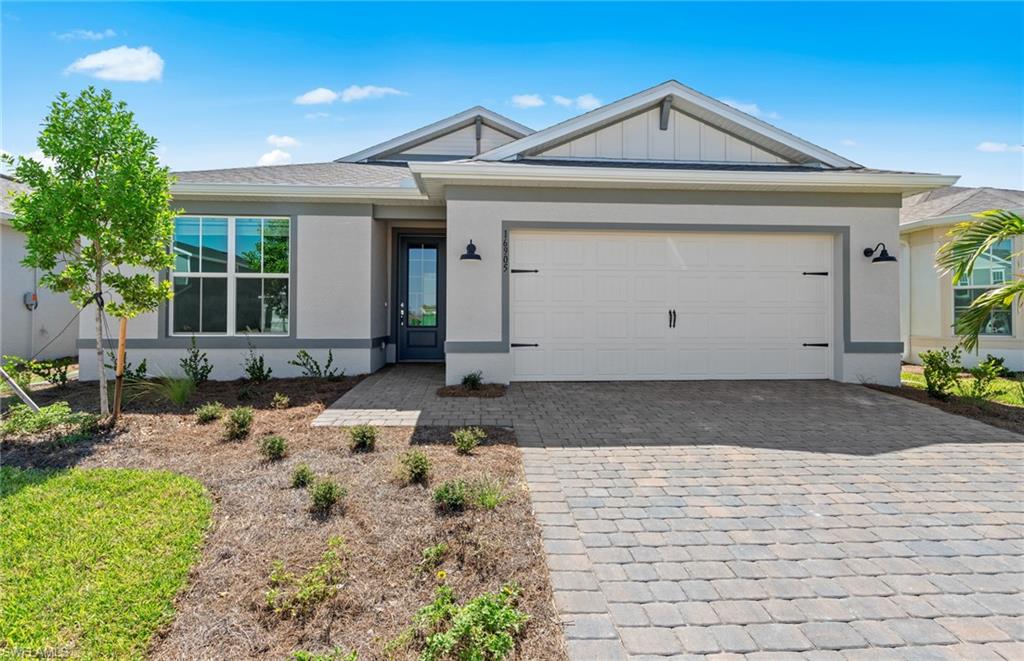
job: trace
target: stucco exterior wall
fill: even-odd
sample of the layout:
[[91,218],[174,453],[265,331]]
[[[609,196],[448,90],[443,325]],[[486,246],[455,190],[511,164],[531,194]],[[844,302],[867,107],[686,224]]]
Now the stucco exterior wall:
[[[953,285],[951,276],[939,273],[934,264],[935,255],[940,246],[947,241],[946,234],[951,226],[941,226],[908,233],[902,238],[910,245],[909,338],[907,360],[919,364],[921,352],[938,348],[955,346],[959,341],[953,332]],[[1005,358],[1007,368],[1017,371],[1024,371],[1024,309],[1016,305],[1013,310],[1012,336],[980,336],[978,353],[964,354],[963,361],[966,366],[971,367],[989,354]],[[1017,238],[1014,246],[1016,251],[1024,250],[1024,240]],[[1024,264],[1019,256],[1015,265],[1016,272],[1024,271]]]
[[[685,230],[685,225],[700,226],[705,232],[737,225],[827,227],[848,232],[850,341],[876,342],[895,347],[900,341],[899,300],[899,271],[895,264],[873,264],[861,251],[880,242],[897,247],[899,195],[862,194],[689,192],[533,189],[453,187],[448,189],[448,344],[472,343],[484,346],[502,341],[502,224],[506,222],[538,224],[575,223],[625,225],[644,227],[662,225],[669,231]],[[898,384],[900,352],[894,349],[876,353],[843,351],[842,329],[844,309],[840,298],[847,288],[840,271],[836,278],[836,378],[844,381]],[[511,355],[500,352],[454,352],[450,347],[446,358],[448,383],[457,382],[464,374],[481,368],[487,381],[507,382],[511,374]],[[459,252],[471,238],[483,258],[480,262],[458,261]]]
[[[66,295],[54,293],[45,288],[36,286],[34,270],[20,265],[25,253],[24,235],[5,224],[0,224],[0,355],[14,355],[27,358],[44,349],[37,358],[52,359],[76,355],[76,330],[73,326],[57,338],[57,336],[77,311]],[[31,312],[23,303],[24,294],[33,292],[37,294],[38,307]]]

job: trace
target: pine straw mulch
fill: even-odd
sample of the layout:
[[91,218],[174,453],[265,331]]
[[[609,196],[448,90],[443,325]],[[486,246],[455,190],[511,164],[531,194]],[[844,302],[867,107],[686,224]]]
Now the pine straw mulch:
[[492,398],[503,397],[507,391],[507,386],[500,384],[489,383],[487,384],[482,384],[476,388],[472,388],[462,385],[454,385],[439,387],[436,392],[439,397],[463,397]]
[[[331,383],[303,379],[279,379],[257,387],[255,397],[238,403],[239,383],[205,383],[188,407],[215,400],[228,406],[245,405],[256,408],[253,432],[244,442],[222,441],[222,424],[198,425],[192,415],[163,404],[132,405],[116,431],[65,448],[45,441],[7,439],[3,444],[3,464],[24,467],[103,466],[169,470],[197,478],[207,487],[215,503],[214,521],[188,585],[177,600],[175,620],[154,638],[150,656],[155,659],[287,658],[294,651],[358,650],[360,660],[386,658],[383,645],[407,629],[415,612],[431,600],[438,581],[435,573],[417,570],[423,548],[445,541],[451,549],[441,566],[460,601],[515,581],[522,587],[518,606],[531,616],[517,645],[516,659],[565,659],[565,653],[544,559],[539,529],[533,517],[519,453],[509,430],[490,429],[490,440],[469,456],[460,456],[445,442],[449,429],[383,428],[373,453],[351,453],[343,429],[309,426],[312,419],[358,380]],[[346,539],[346,578],[337,594],[303,619],[282,619],[261,608],[272,563],[281,559],[290,571],[304,571],[316,563],[332,536]],[[446,479],[477,479],[486,476],[503,481],[508,498],[493,511],[472,510],[451,517],[436,514],[431,503],[431,488]],[[342,510],[321,521],[309,514],[307,490],[289,488],[290,473],[298,463],[307,463],[318,476],[331,477],[349,490]],[[431,486],[402,486],[394,474],[399,455],[409,449],[414,437],[431,461]],[[77,410],[92,408],[96,393],[94,383],[35,392],[40,404],[65,399]],[[258,440],[270,433],[282,434],[288,441],[289,455],[279,462],[267,463],[258,453]],[[269,406],[275,391],[290,396],[291,408],[276,411]],[[416,651],[405,650],[390,658],[416,659]]]

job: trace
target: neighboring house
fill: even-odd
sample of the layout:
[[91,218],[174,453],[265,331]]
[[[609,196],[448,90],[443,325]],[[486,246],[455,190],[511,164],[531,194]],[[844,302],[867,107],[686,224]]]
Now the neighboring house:
[[[881,242],[896,250],[901,196],[954,184],[956,177],[869,169],[675,82],[670,81],[537,132],[479,106],[330,163],[179,172],[173,204],[186,210],[176,229],[175,301],[129,323],[129,361],[146,358],[152,370],[173,374],[193,334],[215,364],[214,378],[236,378],[249,345],[263,355],[278,377],[298,373],[287,361],[304,348],[322,361],[329,348],[349,374],[373,371],[392,361],[444,361],[449,384],[478,369],[487,381],[666,379],[828,379],[898,384],[901,353],[898,266],[863,255]],[[84,379],[97,376],[89,320],[81,322],[80,353]]]
[[11,207],[11,194],[27,190],[26,186],[0,173],[0,354],[29,358],[42,349],[38,359],[50,359],[77,355],[76,341],[77,329],[73,325],[58,337],[54,338],[72,319],[77,311],[66,295],[54,293],[37,285],[38,274],[36,270],[22,266],[21,261],[25,255],[25,237],[9,225],[13,214]]
[[[918,362],[921,351],[957,345],[958,340],[953,331],[956,318],[979,295],[1024,271],[1020,256],[1013,264],[1012,254],[1024,250],[1024,239],[1003,240],[977,261],[971,277],[954,284],[951,276],[940,274],[935,265],[935,255],[940,246],[948,241],[947,233],[957,223],[975,220],[972,214],[991,209],[1002,209],[1024,214],[1024,191],[988,188],[947,187],[914,195],[905,199],[900,217],[902,287],[907,293],[902,300],[901,321],[906,361]],[[965,364],[971,366],[988,354],[1005,358],[1007,368],[1024,372],[1024,312],[1018,305],[993,314],[980,338],[978,352],[963,356]]]

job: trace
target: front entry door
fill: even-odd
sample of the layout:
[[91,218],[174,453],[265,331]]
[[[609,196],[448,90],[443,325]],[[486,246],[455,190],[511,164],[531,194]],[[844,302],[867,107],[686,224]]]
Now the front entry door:
[[445,246],[443,237],[433,236],[400,236],[398,260],[398,361],[438,361],[444,359],[445,325]]

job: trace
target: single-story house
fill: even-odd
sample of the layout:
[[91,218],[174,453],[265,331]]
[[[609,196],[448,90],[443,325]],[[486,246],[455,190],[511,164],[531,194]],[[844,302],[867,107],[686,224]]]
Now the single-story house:
[[9,224],[12,217],[11,195],[28,189],[25,185],[6,175],[0,174],[0,355],[11,355],[28,358],[39,352],[38,359],[46,360],[77,355],[76,341],[78,334],[76,324],[61,333],[73,319],[77,310],[65,294],[54,293],[38,285],[38,271],[21,266],[21,261],[25,256],[25,237]]
[[[146,358],[152,370],[173,373],[193,336],[216,365],[213,378],[236,378],[249,347],[262,354],[277,376],[298,374],[288,362],[302,348],[322,361],[329,350],[349,374],[371,372],[393,361],[444,361],[449,384],[478,369],[486,380],[823,379],[897,384],[903,347],[900,337],[899,268],[890,258],[899,248],[899,211],[903,196],[954,184],[957,177],[867,168],[671,80],[537,132],[479,106],[328,163],[180,172],[172,194],[184,213],[177,221],[172,302],[129,323],[129,361]],[[83,378],[96,378],[91,320],[82,321],[79,344]]]
[[[957,223],[976,220],[972,214],[991,209],[1003,209],[1024,215],[1024,191],[1010,189],[947,187],[913,195],[905,199],[900,215],[901,267],[902,288],[906,291],[901,310],[905,360],[917,363],[921,352],[936,348],[956,346],[958,340],[953,331],[956,318],[979,295],[1024,271],[1024,263],[1018,255],[1015,264],[1012,255],[1024,250],[1024,238],[1006,239],[995,245],[977,261],[972,276],[954,284],[950,274],[941,274],[935,267],[935,254],[939,247],[948,241],[947,233]],[[993,314],[979,339],[978,352],[964,355],[965,364],[972,366],[989,354],[1004,358],[1006,368],[1024,372],[1024,310],[1015,305]]]

